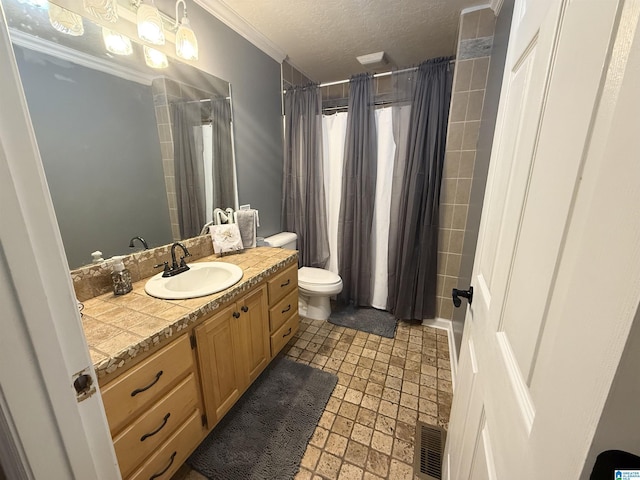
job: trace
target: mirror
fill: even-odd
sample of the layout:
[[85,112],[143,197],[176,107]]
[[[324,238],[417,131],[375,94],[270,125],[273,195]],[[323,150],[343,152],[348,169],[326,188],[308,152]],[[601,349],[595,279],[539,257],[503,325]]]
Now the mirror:
[[134,249],[129,247],[132,237],[143,237],[150,248],[197,235],[204,224],[210,220],[214,207],[238,207],[232,128],[230,84],[172,58],[167,68],[155,70],[146,66],[141,46],[133,43],[133,53],[127,56],[113,55],[105,50],[101,27],[84,18],[84,35],[75,37],[59,33],[50,26],[47,7],[16,0],[2,0],[29,109],[70,268],[75,268],[91,262],[91,253],[99,249],[105,259],[114,255],[131,253],[143,247],[137,240]]

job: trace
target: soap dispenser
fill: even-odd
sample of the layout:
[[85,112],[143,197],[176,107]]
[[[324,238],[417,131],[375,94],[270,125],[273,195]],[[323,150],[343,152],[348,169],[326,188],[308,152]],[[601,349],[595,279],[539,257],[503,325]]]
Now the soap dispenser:
[[131,275],[128,269],[126,269],[123,262],[124,256],[115,256],[111,258],[112,262],[113,268],[112,278],[115,295],[123,295],[132,291]]

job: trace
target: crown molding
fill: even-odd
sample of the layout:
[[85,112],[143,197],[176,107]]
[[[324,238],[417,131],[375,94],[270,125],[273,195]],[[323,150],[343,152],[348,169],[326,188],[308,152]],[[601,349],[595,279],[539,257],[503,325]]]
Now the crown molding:
[[251,25],[234,10],[221,0],[195,0],[195,3],[254,45],[279,63],[281,63],[288,56],[281,49]]
[[490,7],[494,12],[496,16],[496,18],[499,14],[501,9],[504,2],[504,0],[491,0]]
[[13,28],[9,28],[11,41],[16,45],[38,52],[43,53],[95,70],[145,85],[151,85],[152,80],[155,76],[145,74],[130,68],[118,65],[107,60],[101,59],[59,44],[34,36]]

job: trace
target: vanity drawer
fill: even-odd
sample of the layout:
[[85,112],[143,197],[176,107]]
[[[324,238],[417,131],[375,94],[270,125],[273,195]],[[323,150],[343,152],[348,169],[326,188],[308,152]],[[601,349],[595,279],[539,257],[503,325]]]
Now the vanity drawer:
[[299,326],[299,317],[297,312],[295,312],[275,333],[271,335],[271,356],[275,357],[286,344],[294,335],[297,331]]
[[157,400],[180,378],[189,370],[193,368],[193,359],[188,335],[182,335],[181,337],[144,361],[123,374],[102,388],[102,397],[108,420],[112,434],[119,432],[133,417]]
[[272,305],[293,289],[297,287],[298,280],[297,277],[297,264],[293,265],[277,275],[272,279],[267,282],[268,286],[268,290],[269,304]]
[[270,332],[274,332],[282,326],[290,316],[298,310],[298,293],[297,289],[294,289],[279,302],[275,306],[270,308],[269,312]]
[[184,462],[204,436],[204,429],[201,423],[201,412],[197,409],[158,450],[135,472],[127,480],[168,480]]
[[197,408],[197,389],[195,377],[193,372],[158,402],[152,406],[142,415],[114,439],[114,446],[123,478],[133,471],[141,462],[169,437],[172,432],[187,419],[190,414]]

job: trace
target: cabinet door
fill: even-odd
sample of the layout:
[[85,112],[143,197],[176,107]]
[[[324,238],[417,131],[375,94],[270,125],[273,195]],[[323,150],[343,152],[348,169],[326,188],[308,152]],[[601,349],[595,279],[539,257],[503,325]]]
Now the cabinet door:
[[243,351],[240,331],[239,314],[235,303],[224,309],[195,329],[205,406],[209,425],[218,421],[233,405],[241,395],[247,382],[239,352]]
[[244,351],[243,354],[243,359],[250,383],[254,381],[264,369],[270,361],[270,342],[268,316],[267,292],[266,285],[245,296],[238,304],[241,316],[240,320]]

